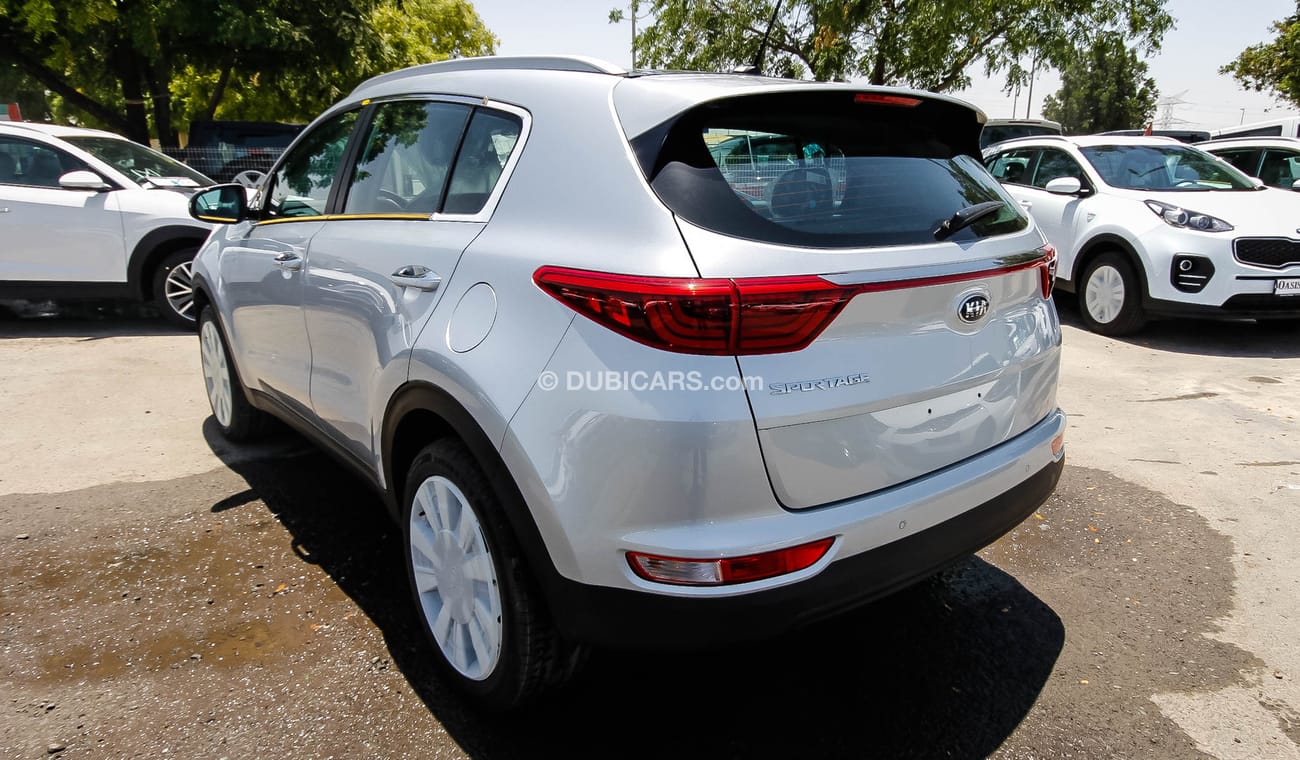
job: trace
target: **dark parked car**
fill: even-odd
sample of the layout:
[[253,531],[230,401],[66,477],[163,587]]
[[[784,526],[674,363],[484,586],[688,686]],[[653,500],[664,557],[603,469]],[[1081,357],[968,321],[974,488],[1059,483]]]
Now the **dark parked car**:
[[221,182],[232,182],[241,173],[249,170],[265,174],[302,129],[303,125],[271,122],[225,121],[196,121],[191,124],[188,145],[177,156],[195,169]]

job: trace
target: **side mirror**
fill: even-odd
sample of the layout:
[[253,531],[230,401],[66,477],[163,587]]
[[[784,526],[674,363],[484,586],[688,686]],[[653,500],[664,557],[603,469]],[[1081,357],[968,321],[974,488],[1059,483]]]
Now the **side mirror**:
[[86,170],[78,170],[66,173],[60,176],[58,181],[61,188],[71,190],[88,190],[97,192],[112,189],[112,186],[96,173]]
[[1060,195],[1074,195],[1079,193],[1082,188],[1082,183],[1077,177],[1059,177],[1048,182],[1044,188],[1047,192]]
[[211,187],[196,194],[190,199],[189,208],[190,215],[200,221],[222,224],[235,224],[250,217],[245,186],[237,184],[225,184]]
[[1291,189],[1296,191],[1300,191],[1300,179],[1296,179],[1291,185]]

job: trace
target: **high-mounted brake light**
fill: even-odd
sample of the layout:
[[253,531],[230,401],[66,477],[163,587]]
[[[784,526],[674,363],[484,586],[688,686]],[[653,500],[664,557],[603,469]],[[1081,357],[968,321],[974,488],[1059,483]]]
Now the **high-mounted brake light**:
[[1043,268],[1042,287],[1047,298],[1054,275],[1055,250],[1045,245],[1037,259],[971,272],[841,285],[816,275],[748,278],[678,278],[629,275],[545,266],[534,272],[535,283],[559,301],[592,320],[631,339],[662,350],[700,355],[757,355],[798,351],[813,343],[852,298],[860,294],[925,287],[987,278],[1038,267]]
[[918,98],[880,93],[856,93],[854,100],[855,103],[888,105],[910,107],[918,106],[922,101]]
[[765,553],[720,559],[699,559],[668,557],[635,552],[627,552],[628,563],[636,575],[647,580],[678,585],[712,586],[756,581],[806,569],[820,561],[834,543],[834,538],[826,538],[815,542]]

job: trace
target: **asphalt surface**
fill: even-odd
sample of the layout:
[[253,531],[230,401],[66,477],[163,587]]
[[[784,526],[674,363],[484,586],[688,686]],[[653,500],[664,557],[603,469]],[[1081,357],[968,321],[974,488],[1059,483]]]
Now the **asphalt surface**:
[[1060,401],[1070,415],[1067,468],[1055,496],[1013,533],[943,575],[843,618],[764,644],[688,655],[635,655],[596,651],[579,681],[541,704],[507,716],[477,713],[440,682],[420,642],[400,563],[400,534],[365,486],[290,433],[251,448],[226,445],[207,420],[195,339],[146,321],[117,317],[98,321],[29,320],[0,322],[0,751],[0,757],[311,757],[531,757],[1300,758],[1300,542],[1296,541],[1300,510],[1300,333],[1245,324],[1166,324],[1131,340],[1109,340],[1068,325]]

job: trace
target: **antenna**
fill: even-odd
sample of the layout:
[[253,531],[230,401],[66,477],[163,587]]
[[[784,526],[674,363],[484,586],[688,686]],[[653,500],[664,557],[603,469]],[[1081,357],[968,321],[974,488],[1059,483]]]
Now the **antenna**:
[[754,73],[760,75],[762,74],[762,70],[765,52],[767,47],[771,31],[778,16],[782,0],[777,0],[772,15],[766,28],[759,48],[756,54],[753,65]]

